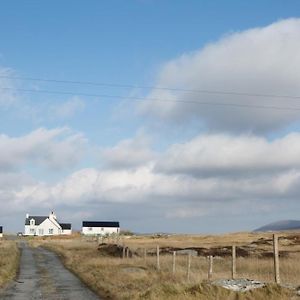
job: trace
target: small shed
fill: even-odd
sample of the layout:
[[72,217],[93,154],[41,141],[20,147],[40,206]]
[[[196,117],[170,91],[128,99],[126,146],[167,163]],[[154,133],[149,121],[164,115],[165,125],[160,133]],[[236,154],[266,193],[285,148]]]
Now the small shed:
[[102,235],[102,236],[106,235],[119,234],[120,232],[120,226],[119,222],[113,221],[83,221],[82,224],[82,234],[85,235]]
[[68,235],[72,234],[72,227],[71,223],[60,223],[60,225],[62,229],[61,234],[64,235]]

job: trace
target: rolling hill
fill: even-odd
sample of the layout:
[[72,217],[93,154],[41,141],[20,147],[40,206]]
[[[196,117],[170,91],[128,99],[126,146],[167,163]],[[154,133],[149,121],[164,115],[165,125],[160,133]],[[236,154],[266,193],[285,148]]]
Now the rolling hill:
[[275,231],[295,230],[299,229],[300,231],[300,220],[282,220],[276,222],[270,223],[254,230],[256,232]]

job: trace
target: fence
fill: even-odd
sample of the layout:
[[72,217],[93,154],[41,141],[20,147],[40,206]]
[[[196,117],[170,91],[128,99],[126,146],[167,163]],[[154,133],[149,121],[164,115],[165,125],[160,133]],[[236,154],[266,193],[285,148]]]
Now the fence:
[[[134,265],[148,268],[154,271],[168,273],[174,276],[179,277],[189,282],[198,282],[204,280],[211,280],[225,278],[246,278],[255,279],[267,282],[275,282],[279,284],[281,281],[281,276],[280,271],[283,270],[284,283],[292,283],[299,277],[299,273],[295,276],[296,261],[300,259],[295,257],[280,257],[279,249],[278,236],[274,234],[272,240],[268,242],[268,247],[273,250],[269,252],[265,251],[265,255],[261,255],[259,247],[252,247],[257,251],[252,253],[249,251],[246,256],[242,245],[234,245],[229,248],[224,247],[219,251],[227,251],[224,256],[216,254],[214,255],[200,255],[194,249],[176,250],[162,248],[158,245],[146,248],[131,248],[118,238],[116,237],[105,240],[101,239],[101,242],[105,242],[117,245],[121,250],[121,258]],[[282,264],[281,269],[278,263]],[[250,251],[252,246],[249,245]]]

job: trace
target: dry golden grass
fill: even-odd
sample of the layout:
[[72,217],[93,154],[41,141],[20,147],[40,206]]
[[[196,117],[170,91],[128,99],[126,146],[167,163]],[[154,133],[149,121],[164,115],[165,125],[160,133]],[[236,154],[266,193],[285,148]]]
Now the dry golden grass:
[[[238,277],[243,278],[257,279],[269,283],[266,288],[244,293],[237,293],[209,284],[207,278],[208,263],[206,257],[192,257],[190,279],[188,283],[187,278],[187,255],[178,255],[176,259],[176,274],[172,275],[172,255],[161,255],[160,259],[161,271],[156,271],[156,258],[152,256],[147,256],[146,260],[142,257],[127,258],[123,259],[104,255],[97,250],[97,241],[76,237],[72,239],[36,239],[30,242],[35,246],[42,245],[57,252],[63,259],[65,265],[80,277],[83,281],[104,298],[111,299],[193,299],[218,300],[283,299],[296,299],[294,292],[273,284],[273,258],[259,258],[255,255],[245,258],[237,257],[237,269]],[[127,238],[123,241],[125,245],[135,250],[145,248],[154,250],[155,245],[177,247],[210,247],[248,244],[262,237],[271,238],[270,234],[239,233],[230,235],[218,236],[176,236],[155,238],[151,237],[135,237]],[[280,259],[282,283],[297,285],[300,284],[300,253],[296,252],[298,245],[292,246],[285,243],[283,238],[282,248],[294,251],[289,257]],[[214,258],[214,266],[213,279],[230,278],[231,272],[231,257],[219,258]],[[267,248],[271,245],[263,245]]]
[[2,287],[10,281],[15,278],[18,270],[19,262],[19,251],[16,242],[12,241],[2,240],[0,242],[0,287]]
[[[225,246],[232,245],[240,246],[247,245],[262,238],[267,239],[271,239],[273,234],[272,233],[252,232],[240,232],[236,233],[232,233],[220,235],[177,235],[155,236],[128,236],[123,238],[122,240],[125,244],[131,248],[148,247],[153,247],[153,245],[167,246],[178,247],[221,247]],[[300,235],[299,232],[281,232],[277,234],[283,239],[288,236],[298,234]],[[290,245],[285,246],[283,241],[279,242],[283,248],[289,246]],[[300,249],[300,244],[299,244],[297,249]]]

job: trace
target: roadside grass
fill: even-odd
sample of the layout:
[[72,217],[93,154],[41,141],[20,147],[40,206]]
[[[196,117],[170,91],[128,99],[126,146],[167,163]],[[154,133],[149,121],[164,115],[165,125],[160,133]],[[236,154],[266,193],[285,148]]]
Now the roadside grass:
[[17,274],[19,266],[19,258],[20,256],[16,241],[0,240],[0,288],[4,287],[7,283],[15,278]]
[[[237,258],[237,271],[238,277],[260,280],[268,283],[265,288],[250,291],[243,293],[238,293],[219,287],[211,285],[207,280],[208,262],[205,257],[192,257],[189,282],[187,278],[187,255],[180,255],[176,256],[176,273],[172,275],[172,256],[167,254],[160,257],[160,271],[156,271],[156,258],[152,255],[147,256],[146,260],[142,257],[125,258],[111,257],[105,255],[97,250],[97,241],[78,237],[72,239],[38,238],[30,241],[32,246],[42,246],[54,251],[61,257],[66,267],[75,273],[84,282],[104,299],[176,299],[226,300],[277,299],[294,299],[295,292],[272,283],[274,279],[272,258],[259,258],[254,256]],[[155,249],[155,245],[184,247],[189,246],[224,246],[236,242],[238,236],[243,243],[248,243],[261,237],[261,235],[253,234],[233,234],[230,240],[230,235],[215,238],[211,236],[207,237],[192,236],[180,237],[176,236],[163,238],[141,237],[132,237],[123,242],[132,249],[145,247]],[[280,259],[282,282],[296,285],[300,284],[300,253],[296,252],[285,258]],[[219,257],[214,259],[213,279],[228,279],[231,275],[231,257]],[[268,237],[271,235],[263,235]]]

